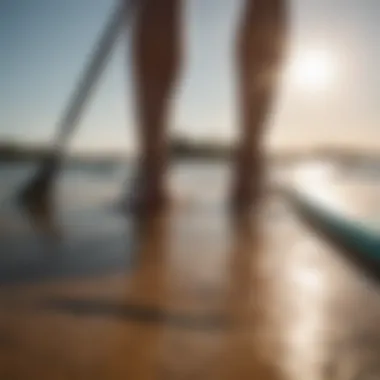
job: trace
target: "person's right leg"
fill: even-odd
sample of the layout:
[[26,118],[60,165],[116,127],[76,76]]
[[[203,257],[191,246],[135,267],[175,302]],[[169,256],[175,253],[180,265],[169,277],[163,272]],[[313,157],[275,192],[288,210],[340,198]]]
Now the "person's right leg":
[[247,210],[253,203],[258,201],[262,190],[264,161],[263,144],[265,128],[265,124],[270,114],[284,55],[284,51],[287,34],[287,0],[246,0],[246,4],[240,30],[237,49],[239,77],[239,100],[240,106],[239,110],[241,129],[237,152],[232,198],[232,207],[237,211]]
[[181,6],[182,0],[142,0],[140,4],[133,45],[135,86],[139,151],[140,157],[134,193],[130,195],[129,206],[138,211],[154,211],[164,206],[167,198],[165,183],[165,175],[168,157],[167,129],[171,102],[180,66],[181,44]]

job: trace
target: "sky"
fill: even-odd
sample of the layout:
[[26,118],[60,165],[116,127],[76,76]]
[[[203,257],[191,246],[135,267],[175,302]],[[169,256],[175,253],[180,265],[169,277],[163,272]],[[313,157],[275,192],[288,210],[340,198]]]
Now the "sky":
[[[291,0],[291,31],[286,65],[273,115],[268,125],[267,143],[274,148],[303,147],[326,144],[363,148],[380,149],[380,64],[380,43],[379,38],[380,0]],[[57,121],[85,63],[115,3],[109,0],[0,0],[0,139],[33,143],[47,143],[54,135]],[[173,109],[171,131],[195,138],[233,141],[238,132],[233,44],[243,2],[239,0],[187,0],[185,9],[186,21],[185,45],[187,50],[185,66]],[[131,33],[128,29],[122,36],[71,144],[72,149],[86,151],[123,151],[134,148],[136,125],[134,115],[132,84],[129,46]]]

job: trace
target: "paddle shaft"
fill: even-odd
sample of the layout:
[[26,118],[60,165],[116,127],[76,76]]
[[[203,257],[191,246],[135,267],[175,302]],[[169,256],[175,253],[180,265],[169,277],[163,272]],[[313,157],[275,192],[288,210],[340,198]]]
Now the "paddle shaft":
[[68,141],[79,122],[83,114],[85,107],[88,103],[91,95],[97,84],[112,52],[124,23],[124,19],[132,13],[131,11],[137,0],[130,0],[126,2],[123,0],[118,0],[120,3],[110,18],[100,38],[96,44],[90,59],[84,70],[76,88],[70,97],[68,104],[63,113],[61,118],[58,123],[58,132],[55,143],[56,149],[60,154],[65,147]]
[[93,51],[91,58],[86,66],[81,78],[78,84],[69,100],[68,104],[58,124],[58,131],[54,143],[54,147],[51,154],[42,161],[40,169],[36,174],[21,190],[19,194],[19,200],[26,205],[39,203],[42,204],[49,198],[56,177],[59,172],[67,143],[73,132],[77,126],[83,113],[85,107],[88,103],[90,96],[98,82],[114,47],[125,19],[131,15],[133,6],[137,3],[138,0],[117,0],[120,2],[105,28]]

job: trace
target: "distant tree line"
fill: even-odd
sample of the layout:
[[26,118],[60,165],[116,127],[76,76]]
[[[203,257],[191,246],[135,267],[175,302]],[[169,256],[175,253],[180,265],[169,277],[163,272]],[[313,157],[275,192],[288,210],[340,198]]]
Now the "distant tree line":
[[222,160],[227,159],[231,156],[232,152],[232,147],[212,142],[204,142],[192,141],[188,139],[184,138],[176,138],[171,141],[170,146],[170,150],[173,158],[186,159],[213,159]]
[[6,143],[0,143],[0,161],[5,162],[15,162],[34,161],[41,160],[47,156],[51,151],[44,147],[34,147],[24,146],[20,144],[9,143],[5,142]]
[[[333,147],[318,147],[304,151],[296,150],[292,150],[285,152],[268,152],[268,160],[276,162],[289,163],[300,160],[307,159],[329,159],[346,165],[359,160],[380,160],[380,151],[367,151]],[[185,137],[176,137],[171,140],[170,145],[170,153],[173,159],[190,159],[227,160],[231,158],[234,148],[231,144],[223,144],[211,141],[204,141],[202,142],[189,139]],[[51,153],[51,149],[45,146],[31,146],[8,142],[0,142],[0,162],[22,162],[39,161],[43,159]],[[87,162],[110,163],[120,160],[120,152],[113,155],[92,155],[92,157],[84,155],[77,155],[70,160],[80,162]]]

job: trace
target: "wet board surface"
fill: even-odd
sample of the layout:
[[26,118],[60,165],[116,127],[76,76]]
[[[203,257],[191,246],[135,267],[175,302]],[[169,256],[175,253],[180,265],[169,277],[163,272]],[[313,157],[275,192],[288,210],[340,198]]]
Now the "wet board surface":
[[[279,198],[268,199],[261,212],[249,224],[244,220],[233,220],[225,213],[222,190],[227,184],[212,170],[213,193],[208,194],[201,172],[191,174],[191,182],[198,185],[189,188],[200,200],[198,206],[189,210],[175,209],[146,223],[137,223],[129,218],[123,218],[104,207],[119,191],[119,183],[109,179],[87,181],[92,190],[84,192],[83,177],[64,185],[59,196],[54,231],[59,228],[61,237],[57,240],[9,205],[2,204],[2,231],[0,239],[1,266],[13,269],[15,274],[7,279],[4,268],[0,292],[0,379],[11,379],[270,379],[363,379],[380,378],[380,299],[378,282],[350,262],[332,246],[296,217],[292,209]],[[349,192],[345,186],[337,199],[347,200],[350,207],[363,198],[371,200],[368,189],[356,184]],[[372,205],[360,205],[350,211],[365,213],[376,208],[376,202]],[[20,272],[20,265],[26,262],[33,263],[27,268],[44,268]],[[178,180],[181,184],[190,176],[188,172]]]

